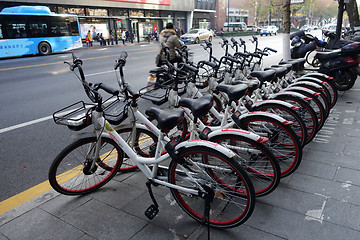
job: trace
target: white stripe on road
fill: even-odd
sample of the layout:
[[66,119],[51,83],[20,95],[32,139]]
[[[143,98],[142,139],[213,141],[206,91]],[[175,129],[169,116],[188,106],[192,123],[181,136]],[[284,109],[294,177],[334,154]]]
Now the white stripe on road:
[[[52,114],[51,116],[49,116],[41,118],[27,122],[19,124],[9,127],[1,129],[0,130],[0,134],[3,133],[14,130],[24,127],[28,126],[45,121],[53,118]],[[102,74],[114,72],[113,70],[111,71],[102,72],[90,74],[85,75],[85,77],[88,77]]]
[[31,121],[19,124],[9,127],[1,129],[0,130],[0,134],[3,133],[20,128],[35,124],[41,122],[54,118],[52,116],[48,116],[46,117],[45,117]]

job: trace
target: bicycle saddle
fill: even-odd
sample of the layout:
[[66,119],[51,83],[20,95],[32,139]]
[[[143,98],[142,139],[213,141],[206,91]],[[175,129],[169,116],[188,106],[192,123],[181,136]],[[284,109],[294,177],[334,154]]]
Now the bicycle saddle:
[[145,112],[149,117],[153,117],[157,120],[158,124],[158,128],[163,132],[167,133],[184,119],[184,111],[181,109],[168,110],[164,110],[154,107],[149,107]]
[[213,105],[213,99],[211,95],[206,95],[198,99],[187,98],[183,98],[179,100],[179,105],[190,109],[191,110],[194,117],[198,117],[205,116],[210,110]]
[[237,85],[219,85],[215,88],[218,90],[222,92],[224,92],[228,95],[230,102],[232,101],[236,101],[238,100],[246,94],[248,90],[248,88],[247,84],[239,84]]
[[263,69],[266,71],[273,70],[276,72],[276,76],[277,78],[281,78],[285,76],[287,73],[288,72],[286,67],[270,67],[272,68],[267,68]]
[[270,70],[266,71],[256,71],[249,74],[253,77],[256,77],[258,79],[263,83],[264,82],[270,82],[274,79],[276,79],[276,71],[274,70]]
[[286,67],[287,68],[287,72],[288,71],[292,70],[292,64],[284,64],[280,65],[272,65],[270,66],[275,68],[278,67]]
[[252,94],[253,91],[257,89],[261,86],[261,82],[259,80],[253,79],[255,80],[250,80],[244,81],[240,80],[236,81],[233,82],[232,85],[245,84],[248,86],[248,93],[251,94]]
[[316,53],[315,57],[313,58],[319,59],[317,60],[322,61],[338,57],[340,55],[341,49],[338,49],[333,51],[327,52],[320,52]]

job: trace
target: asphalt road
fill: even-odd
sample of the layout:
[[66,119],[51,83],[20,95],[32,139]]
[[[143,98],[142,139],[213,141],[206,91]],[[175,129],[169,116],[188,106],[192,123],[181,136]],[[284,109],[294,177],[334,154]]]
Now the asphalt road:
[[[89,102],[78,79],[63,62],[72,60],[70,52],[41,57],[32,56],[0,60],[0,101],[1,105],[0,126],[0,167],[1,171],[0,178],[0,202],[36,185],[47,180],[47,175],[50,164],[60,151],[71,142],[71,131],[64,126],[55,125],[51,117],[53,112],[81,100]],[[140,45],[123,45],[99,48],[83,49],[76,50],[75,54],[83,60],[83,66],[86,78],[90,82],[101,82],[116,88],[116,76],[113,69],[114,63],[122,51],[127,51],[128,55],[125,71],[126,80],[134,90],[138,90],[146,85],[149,70],[154,68],[154,60],[159,48],[157,44],[146,44]],[[264,60],[264,67],[277,63],[282,57],[282,34],[276,36],[259,37],[259,48],[270,47],[278,50],[278,53],[273,54]],[[194,54],[194,61],[207,59],[208,55],[201,46],[192,44],[188,46]],[[216,37],[213,41],[214,56],[221,57],[224,52],[219,45],[220,39]],[[248,50],[253,49],[253,44],[249,42],[249,37],[242,37],[248,44]],[[141,105],[142,110],[152,104],[144,101]]]

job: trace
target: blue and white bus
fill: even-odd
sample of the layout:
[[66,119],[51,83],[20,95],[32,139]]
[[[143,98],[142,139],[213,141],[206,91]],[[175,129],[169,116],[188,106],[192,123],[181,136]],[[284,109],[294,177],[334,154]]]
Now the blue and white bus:
[[54,52],[58,52],[75,49],[82,47],[82,43],[79,31],[79,23],[76,15],[65,15],[52,13],[48,7],[42,6],[19,6],[4,8],[0,13],[0,58],[18,56],[32,54],[47,55]]

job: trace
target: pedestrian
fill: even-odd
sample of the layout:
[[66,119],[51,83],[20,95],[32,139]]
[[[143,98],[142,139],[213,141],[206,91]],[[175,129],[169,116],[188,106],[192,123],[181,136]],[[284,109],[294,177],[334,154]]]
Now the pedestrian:
[[127,30],[125,30],[126,41],[130,41],[130,32]]
[[111,44],[112,45],[114,45],[114,41],[113,32],[112,30],[109,37]]
[[[181,45],[178,37],[177,36],[172,23],[167,23],[166,27],[165,29],[161,31],[159,41],[160,39],[160,47],[162,43],[166,43],[169,48],[169,51],[170,55],[168,61],[169,59],[170,63],[178,63],[182,61],[182,58],[178,55],[176,54],[175,49],[176,48],[181,49]],[[165,55],[163,54],[161,54],[161,61],[164,61],[165,59]]]
[[122,37],[123,44],[125,45],[126,37],[126,29],[123,29],[121,37]]
[[102,33],[101,32],[99,36],[100,40],[100,45],[102,46],[106,46],[106,42],[104,38]]
[[87,34],[87,37],[86,37],[88,40],[87,45],[88,47],[92,47],[93,46],[92,43],[93,40],[92,35],[90,29]]

